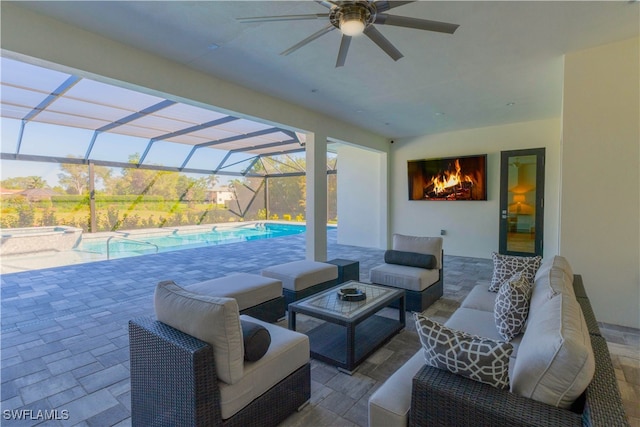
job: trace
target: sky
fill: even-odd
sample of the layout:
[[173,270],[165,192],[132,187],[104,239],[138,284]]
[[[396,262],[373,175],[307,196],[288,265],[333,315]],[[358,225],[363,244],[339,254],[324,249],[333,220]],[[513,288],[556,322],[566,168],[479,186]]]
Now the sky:
[[[25,126],[20,147],[21,154],[67,157],[85,157],[94,131],[84,129],[30,122]],[[91,157],[109,161],[128,162],[129,156],[143,153],[149,141],[145,139],[115,134],[103,133],[97,138],[91,153]],[[2,180],[13,177],[24,176],[40,176],[52,187],[58,185],[59,164],[55,163],[7,160],[1,160],[0,165],[0,176]],[[191,149],[188,145],[182,144],[155,142],[144,163],[179,167]],[[15,154],[20,132],[20,120],[1,118],[1,152]],[[202,169],[215,168],[227,152],[220,150],[206,149],[198,156],[194,156],[186,167]],[[223,185],[231,179],[221,175],[218,182]],[[238,160],[251,157],[244,153]],[[239,164],[236,169],[242,168]]]
[[[90,145],[93,134],[92,130],[35,122],[29,122],[24,128],[20,145],[20,154],[31,155],[84,158]],[[131,155],[142,155],[150,141],[147,139],[105,132],[97,136],[89,158],[126,163]],[[52,163],[12,160],[1,160],[0,165],[0,180],[15,177],[38,176],[44,179],[51,188],[58,185],[59,164]],[[173,167],[180,167],[193,146],[157,140],[153,145],[144,161],[145,164],[155,164]],[[215,169],[225,157],[228,151],[209,148],[196,150],[187,165],[188,168],[211,170]],[[1,135],[0,148],[3,153],[15,153],[20,139],[20,121],[3,117],[0,121]],[[235,153],[225,161],[226,165],[241,162],[224,170],[239,172],[249,165],[242,160],[252,159],[254,155],[246,153]],[[225,185],[236,176],[218,175],[218,185]],[[197,174],[185,174],[188,176],[198,178],[204,176]],[[304,151],[294,156],[305,156]],[[121,171],[120,167],[114,170]]]

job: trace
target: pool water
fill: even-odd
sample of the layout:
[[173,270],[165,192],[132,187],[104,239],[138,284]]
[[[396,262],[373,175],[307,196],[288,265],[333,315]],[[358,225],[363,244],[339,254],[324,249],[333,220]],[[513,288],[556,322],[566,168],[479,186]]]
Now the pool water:
[[175,231],[169,234],[155,235],[148,235],[132,234],[96,240],[83,241],[76,251],[109,255],[110,259],[162,252],[166,252],[194,248],[278,237],[304,233],[306,229],[305,225],[268,224],[249,224],[243,226],[228,228],[213,228],[212,230],[199,232]]

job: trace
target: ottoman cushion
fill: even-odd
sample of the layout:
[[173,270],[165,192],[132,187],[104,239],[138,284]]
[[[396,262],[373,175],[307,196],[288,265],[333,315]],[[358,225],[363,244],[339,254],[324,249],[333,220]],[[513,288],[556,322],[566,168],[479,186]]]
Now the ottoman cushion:
[[266,268],[261,271],[263,276],[273,278],[281,281],[283,288],[295,291],[299,291],[321,283],[337,279],[338,275],[338,269],[336,265],[313,261],[301,260],[278,265]]
[[244,273],[235,273],[230,275],[185,286],[190,291],[212,296],[216,296],[232,298],[236,299],[238,306],[241,311],[273,299],[282,296],[282,284],[280,281],[254,274]]

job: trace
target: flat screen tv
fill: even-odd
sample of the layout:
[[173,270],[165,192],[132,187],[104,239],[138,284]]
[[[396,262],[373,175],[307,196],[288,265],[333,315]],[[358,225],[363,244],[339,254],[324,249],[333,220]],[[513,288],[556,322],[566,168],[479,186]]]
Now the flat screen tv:
[[486,166],[487,154],[469,156],[415,160],[408,161],[408,184],[409,200],[460,201],[470,201],[487,200],[487,175]]

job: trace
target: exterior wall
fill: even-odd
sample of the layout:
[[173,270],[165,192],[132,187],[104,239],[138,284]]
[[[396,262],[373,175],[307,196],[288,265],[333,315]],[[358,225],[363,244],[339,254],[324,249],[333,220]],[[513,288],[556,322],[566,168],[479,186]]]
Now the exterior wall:
[[[444,241],[445,254],[483,258],[490,258],[492,252],[498,250],[499,230],[500,151],[546,147],[545,185],[544,256],[558,254],[559,199],[560,123],[559,119],[551,119],[445,133],[398,140],[392,145],[391,164],[392,183],[390,188],[392,233],[429,236],[440,236],[440,230],[446,230]],[[487,201],[408,201],[407,160],[469,155],[487,154],[488,194]]]
[[338,179],[338,243],[342,244],[366,247],[386,248],[387,224],[386,209],[387,205],[386,194],[386,154],[345,145],[338,149],[339,166]]
[[640,139],[639,76],[640,50],[638,38],[569,54],[565,59],[562,162],[561,251],[570,261],[575,272],[582,275],[597,318],[604,322],[640,328]]

